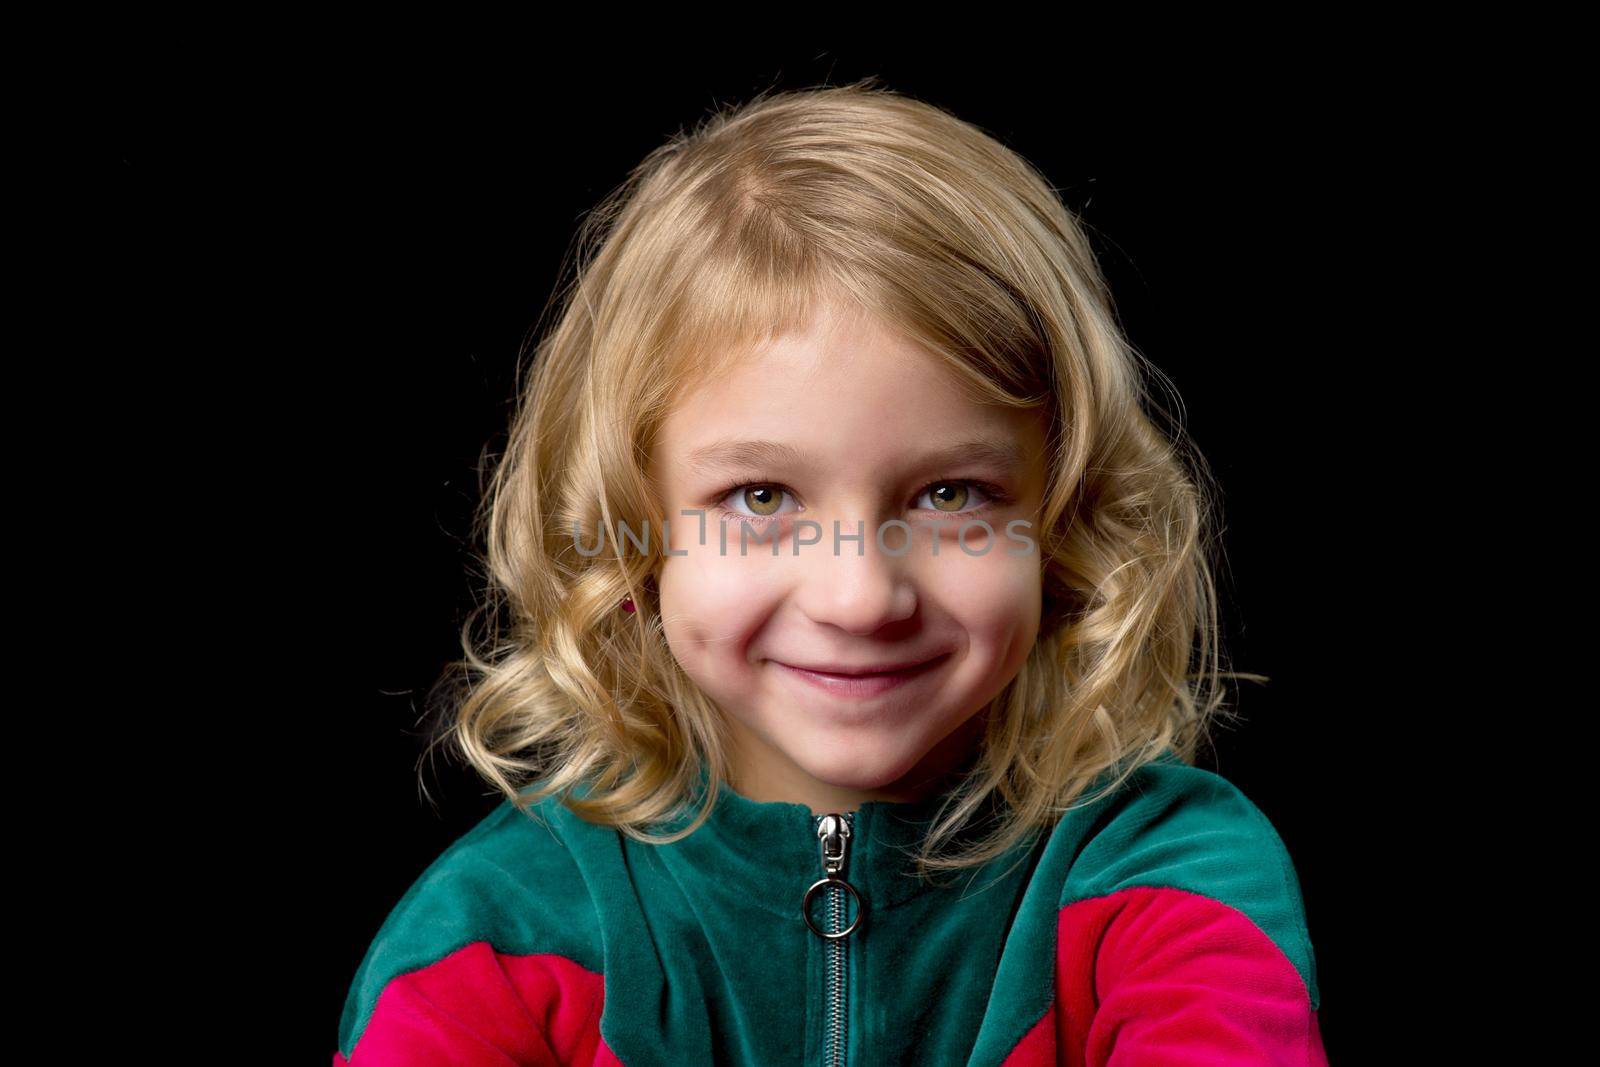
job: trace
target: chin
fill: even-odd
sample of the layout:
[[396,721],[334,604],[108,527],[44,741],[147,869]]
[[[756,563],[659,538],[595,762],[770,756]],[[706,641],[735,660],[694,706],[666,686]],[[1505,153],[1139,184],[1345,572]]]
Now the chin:
[[856,734],[847,733],[829,741],[807,746],[804,754],[790,752],[791,758],[812,778],[838,788],[865,791],[881,790],[895,785],[913,772],[928,753],[922,749],[907,747],[903,738],[897,743],[876,745]]

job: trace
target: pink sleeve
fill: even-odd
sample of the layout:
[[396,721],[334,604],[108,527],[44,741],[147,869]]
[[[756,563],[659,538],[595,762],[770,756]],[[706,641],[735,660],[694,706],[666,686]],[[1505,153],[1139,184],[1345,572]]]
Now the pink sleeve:
[[428,966],[395,977],[385,986],[347,1061],[337,1050],[332,1067],[427,1067],[447,1063],[461,1067],[605,1067],[618,1064],[600,1038],[599,1023],[603,1001],[602,977],[557,954],[511,955],[498,953],[484,940],[469,944]]
[[1177,1063],[1201,1067],[1326,1067],[1327,1059],[1306,981],[1277,944],[1242,912],[1203,895],[1176,889],[1135,887],[1062,907],[1059,917],[1057,973],[1059,1062],[1088,1067],[1159,1067]]

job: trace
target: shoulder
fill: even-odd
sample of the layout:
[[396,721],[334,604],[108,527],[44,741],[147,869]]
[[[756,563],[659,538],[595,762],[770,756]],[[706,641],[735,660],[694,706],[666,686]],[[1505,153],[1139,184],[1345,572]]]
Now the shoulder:
[[1319,1002],[1315,963],[1299,881],[1286,846],[1268,818],[1238,787],[1217,773],[1187,765],[1171,753],[1137,769],[1116,793],[1088,809],[1058,903],[1063,923],[1076,922],[1104,932],[1113,921],[1123,929],[1143,931],[1147,943],[1177,943],[1203,936],[1241,946],[1252,945],[1261,955],[1285,959],[1299,975],[1314,1010]]
[[551,994],[577,986],[598,988],[603,959],[596,908],[568,843],[578,820],[552,796],[523,811],[507,799],[438,856],[414,881],[378,929],[349,988],[339,1026],[338,1043],[341,1056],[349,1058],[385,1002],[410,1002],[406,1014],[418,1014],[416,1002],[440,993],[483,1001],[510,996],[526,1002],[541,986]]

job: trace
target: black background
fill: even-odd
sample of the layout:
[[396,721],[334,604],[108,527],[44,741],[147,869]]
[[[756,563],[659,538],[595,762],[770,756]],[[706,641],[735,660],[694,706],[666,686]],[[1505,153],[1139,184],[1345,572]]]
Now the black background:
[[[1417,537],[1403,504],[1434,448],[1411,418],[1424,369],[1406,325],[1428,146],[1386,91],[1285,60],[1165,81],[1141,74],[1145,97],[1051,70],[888,58],[859,50],[821,49],[779,57],[592,65],[549,59],[456,76],[399,63],[271,67],[208,98],[205,85],[151,77],[160,90],[122,101],[105,205],[113,253],[104,268],[130,278],[124,314],[185,336],[144,380],[180,393],[181,410],[141,425],[171,464],[164,488],[201,505],[203,524],[163,533],[187,562],[152,581],[205,647],[167,675],[195,716],[171,721],[176,849],[207,871],[203,927],[252,951],[251,974],[277,974],[266,1026],[217,1014],[222,1032],[256,1031],[291,1057],[327,1062],[347,986],[381,921],[424,866],[498,801],[462,768],[421,759],[421,699],[459,649],[458,630],[474,596],[468,528],[482,456],[503,442],[518,352],[556,285],[578,220],[650,149],[719,102],[869,74],[983,127],[1037,165],[1091,230],[1128,335],[1177,387],[1187,425],[1221,481],[1225,524],[1221,603],[1232,667],[1272,678],[1240,690],[1244,728],[1218,736],[1219,769],[1263,809],[1285,840],[1300,876],[1322,989],[1322,1031],[1335,1060],[1372,1045],[1374,1020],[1408,983],[1384,923],[1421,908],[1394,864],[1421,845],[1395,789],[1421,760],[1405,727],[1432,698],[1422,660],[1434,612],[1417,595]],[[182,287],[151,279],[157,262],[181,264]]]

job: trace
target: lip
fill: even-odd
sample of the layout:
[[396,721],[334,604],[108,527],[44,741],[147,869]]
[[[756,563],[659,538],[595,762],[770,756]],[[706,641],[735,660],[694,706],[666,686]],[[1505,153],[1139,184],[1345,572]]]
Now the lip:
[[945,663],[950,654],[944,653],[930,659],[912,664],[895,665],[889,668],[866,669],[836,665],[827,665],[830,669],[802,667],[774,660],[774,664],[803,681],[823,691],[837,696],[859,698],[876,696],[908,684],[929,675]]

